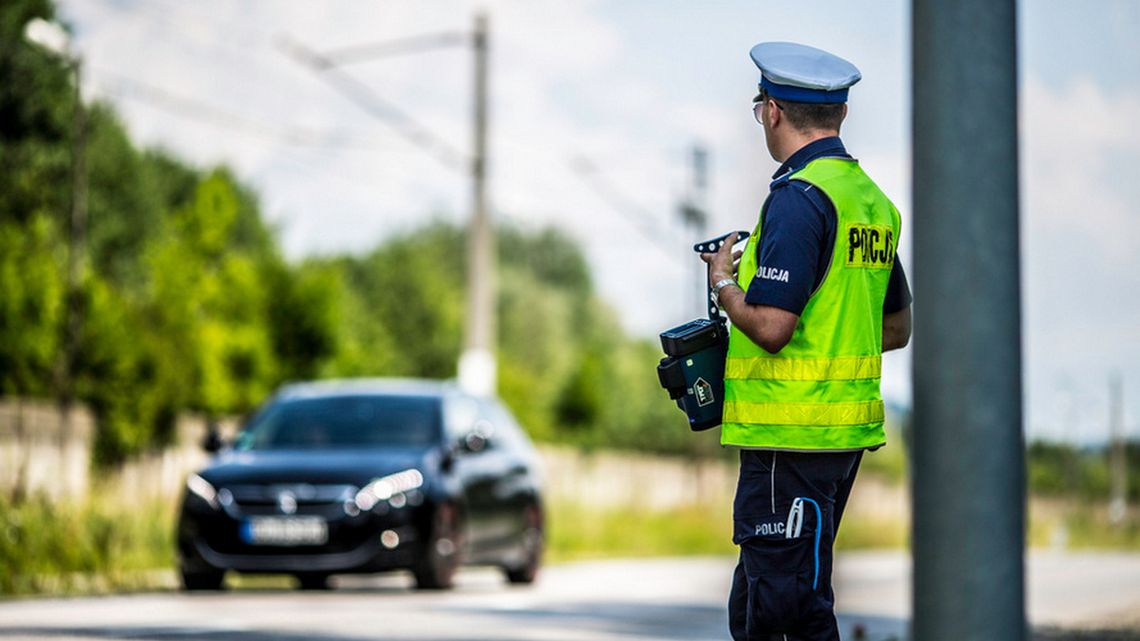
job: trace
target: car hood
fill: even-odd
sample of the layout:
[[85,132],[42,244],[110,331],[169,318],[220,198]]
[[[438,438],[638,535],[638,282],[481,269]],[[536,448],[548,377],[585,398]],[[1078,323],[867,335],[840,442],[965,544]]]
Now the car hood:
[[231,451],[222,453],[212,464],[198,474],[215,486],[301,483],[317,485],[324,484],[347,484],[361,486],[373,479],[415,467],[425,473],[435,466],[433,451],[421,449],[387,449],[367,451],[339,451],[335,450],[303,451]]

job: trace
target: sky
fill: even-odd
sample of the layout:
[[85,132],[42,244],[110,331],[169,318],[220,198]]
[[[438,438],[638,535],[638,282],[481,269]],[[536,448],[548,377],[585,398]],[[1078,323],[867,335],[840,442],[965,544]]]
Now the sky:
[[[463,173],[367,113],[285,52],[284,41],[322,51],[425,34],[470,31],[476,9],[487,12],[490,26],[489,188],[494,217],[529,230],[554,225],[582,243],[601,295],[619,310],[628,332],[647,337],[699,315],[697,284],[701,265],[688,246],[700,239],[678,219],[678,203],[694,193],[690,160],[695,144],[709,153],[709,188],[704,198],[711,220],[706,236],[753,227],[775,164],[750,111],[758,75],[747,53],[757,41],[790,40],[821,47],[853,61],[864,75],[851,94],[843,142],[904,214],[900,258],[910,268],[910,4],[901,1],[778,3],[747,1],[453,0],[429,3],[278,0],[178,2],[174,0],[60,0],[60,14],[73,30],[75,49],[85,58],[85,95],[114,103],[136,141],[166,148],[203,167],[224,162],[257,190],[290,258],[369,250],[388,237],[439,219],[462,224],[471,211],[471,180]],[[1019,41],[1024,359],[1028,435],[1085,444],[1107,437],[1109,376],[1123,377],[1127,432],[1140,437],[1140,215],[1140,39],[1140,3],[1124,0],[1096,3],[1040,0],[1019,4]],[[354,63],[340,68],[381,99],[400,108],[449,148],[466,157],[472,147],[472,55],[464,46]],[[910,348],[885,356],[883,388],[889,402],[910,404]],[[920,307],[922,297],[969,292],[914,292]]]

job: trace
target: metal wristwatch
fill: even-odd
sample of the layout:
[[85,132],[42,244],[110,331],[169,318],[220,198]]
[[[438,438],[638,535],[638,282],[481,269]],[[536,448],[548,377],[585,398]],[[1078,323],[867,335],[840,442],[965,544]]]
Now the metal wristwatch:
[[738,283],[733,279],[729,278],[725,278],[715,283],[711,289],[711,298],[713,303],[719,308],[721,307],[719,300],[719,294],[724,287],[731,286],[735,286],[739,287]]

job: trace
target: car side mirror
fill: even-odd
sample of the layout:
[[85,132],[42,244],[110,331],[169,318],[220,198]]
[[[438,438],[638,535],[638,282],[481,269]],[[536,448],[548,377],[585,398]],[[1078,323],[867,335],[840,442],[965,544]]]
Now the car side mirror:
[[224,447],[225,443],[220,434],[216,428],[211,427],[201,444],[202,447],[207,453],[214,454],[218,452]]
[[440,453],[439,465],[442,472],[446,473],[450,473],[454,467],[458,445],[442,446]]

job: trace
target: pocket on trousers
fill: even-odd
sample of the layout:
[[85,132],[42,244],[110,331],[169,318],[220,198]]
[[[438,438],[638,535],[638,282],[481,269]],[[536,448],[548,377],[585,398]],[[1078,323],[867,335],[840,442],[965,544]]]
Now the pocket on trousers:
[[812,597],[811,581],[812,565],[812,540],[806,538],[750,541],[741,546],[748,591],[746,630],[749,638],[756,638],[760,635],[793,632],[802,616],[805,600]]

